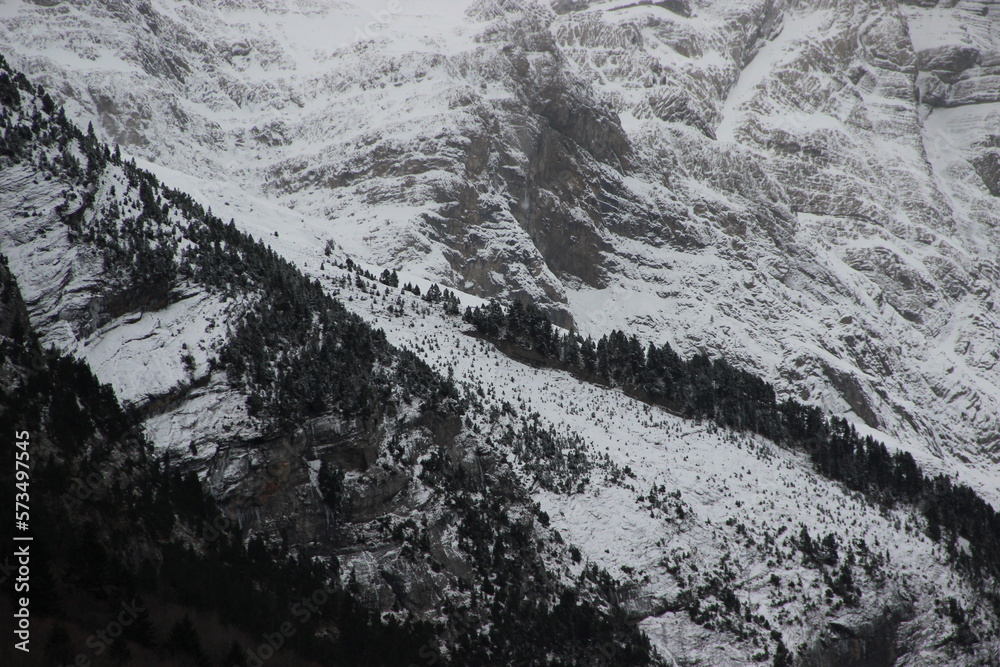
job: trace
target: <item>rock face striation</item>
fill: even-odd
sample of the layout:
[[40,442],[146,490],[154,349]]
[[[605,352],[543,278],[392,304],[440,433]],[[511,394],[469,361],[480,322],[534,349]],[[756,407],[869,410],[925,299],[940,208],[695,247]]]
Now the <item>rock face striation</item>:
[[[331,250],[329,261],[348,276],[311,280],[266,246],[206,211],[186,193],[164,187],[151,175],[72,124],[47,93],[0,59],[0,334],[2,390],[0,413],[7,425],[43,409],[17,397],[19,366],[27,337],[37,357],[36,341],[79,360],[57,360],[53,350],[22,384],[33,390],[57,388],[68,380],[44,375],[46,364],[77,367],[90,385],[84,401],[113,402],[120,435],[138,425],[149,435],[165,477],[177,477],[173,494],[197,498],[205,490],[224,512],[221,525],[201,525],[203,541],[245,539],[251,552],[268,544],[283,559],[292,554],[338,587],[349,585],[367,612],[400,616],[442,633],[426,650],[448,644],[450,657],[460,664],[499,658],[520,664],[540,650],[537,645],[488,639],[478,628],[512,624],[504,632],[516,637],[535,625],[550,623],[568,604],[601,639],[634,660],[653,661],[649,642],[617,613],[596,582],[575,582],[568,547],[541,516],[523,480],[466,413],[481,420],[482,405],[409,351],[398,349],[333,295],[352,287],[348,301],[386,297]],[[158,495],[163,541],[198,548],[198,515],[189,526],[175,521],[169,495]],[[36,465],[36,471],[54,477],[55,458],[84,453],[95,467],[112,448],[102,436]],[[63,397],[64,416],[32,427],[92,432],[94,421]],[[592,655],[591,647],[567,635],[576,631],[571,623],[554,629],[552,650],[565,657]],[[520,590],[518,603],[480,604],[480,600],[510,589]],[[153,502],[152,480],[142,478],[127,490]],[[343,624],[327,640],[331,660],[348,645],[337,639]],[[75,517],[84,526],[98,505],[85,505]],[[119,523],[127,513],[109,509],[106,524]],[[116,404],[115,393],[130,410],[131,418]],[[99,387],[89,369],[112,386]],[[62,482],[77,472],[66,464]],[[144,581],[157,582],[154,567]]]
[[[46,144],[29,160],[0,157],[0,252],[9,259],[33,327],[45,344],[80,356],[140,415],[153,446],[195,472],[240,524],[280,545],[339,564],[341,575],[356,577],[373,608],[434,621],[446,605],[469,603],[468,590],[495,592],[488,569],[530,553],[538,600],[572,588],[616,619],[635,620],[664,656],[693,664],[744,664],[788,645],[802,664],[984,664],[989,646],[967,640],[996,630],[990,598],[953,569],[969,545],[937,546],[918,514],[876,508],[814,474],[805,458],[759,441],[644,412],[634,400],[499,357],[425,302],[344,269],[346,259],[462,291],[463,306],[488,297],[535,302],[559,325],[598,337],[615,327],[688,355],[702,351],[758,373],[786,396],[847,417],[862,431],[912,453],[928,473],[948,472],[996,504],[1000,496],[1000,322],[997,310],[1000,203],[1000,2],[719,1],[391,2],[380,8],[348,2],[246,0],[140,3],[10,1],[0,6],[0,52],[45,89],[79,123],[127,154],[92,182],[73,175],[80,151]],[[315,284],[383,331],[388,343],[418,354],[480,401],[464,413],[433,414],[434,387],[400,351],[376,355],[371,376],[396,383],[379,410],[349,418],[317,399],[281,429],[258,417],[270,397],[223,360],[242,320],[269,296],[267,286],[221,289],[204,273],[164,276],[155,267],[160,247],[180,266],[198,228],[162,189],[146,192],[129,176],[128,155],[196,198],[285,257]],[[156,216],[150,269],[137,281],[80,229]],[[831,534],[857,575],[846,588],[835,570],[804,561],[798,525]],[[313,332],[274,334],[285,348],[260,373],[321,354]],[[519,555],[476,546],[485,509],[512,517],[489,540],[519,540]],[[566,467],[579,446],[591,466],[556,491],[536,462]],[[1,335],[24,318],[0,305]],[[711,600],[712,616],[691,602],[692,590]],[[442,485],[442,468],[463,481],[459,491]],[[606,588],[596,566],[622,579]]]
[[719,352],[763,374],[783,393],[851,417],[914,453],[931,468],[953,471],[995,499],[1000,405],[995,306],[1000,143],[997,119],[1000,57],[996,3],[788,2],[439,2],[369,8],[349,3],[237,1],[221,4],[195,0],[175,3],[6,3],[0,18],[0,44],[18,66],[44,83],[78,117],[137,157],[268,199],[327,233],[353,255],[375,265],[396,267],[484,297],[528,300],[544,305],[557,323],[595,334],[616,326],[687,351]]

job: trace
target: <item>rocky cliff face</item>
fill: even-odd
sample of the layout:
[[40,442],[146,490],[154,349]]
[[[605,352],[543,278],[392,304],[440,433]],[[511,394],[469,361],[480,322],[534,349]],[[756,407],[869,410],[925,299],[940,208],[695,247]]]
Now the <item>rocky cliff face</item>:
[[[635,620],[664,656],[704,664],[744,664],[787,644],[802,660],[981,664],[989,647],[966,649],[934,598],[954,594],[983,637],[996,625],[988,598],[954,571],[955,554],[928,540],[922,520],[904,509],[880,510],[814,475],[804,458],[760,442],[647,411],[622,396],[498,358],[427,303],[345,270],[346,255],[424,285],[432,279],[469,295],[528,299],[545,307],[556,322],[597,336],[617,326],[682,351],[716,353],[773,381],[780,393],[851,417],[859,427],[913,451],[929,471],[955,474],[995,501],[1000,380],[996,371],[996,114],[992,68],[998,51],[994,5],[969,1],[943,8],[891,3],[682,2],[424,3],[368,11],[350,3],[238,1],[224,3],[12,2],[0,7],[0,48],[85,123],[241,228],[262,238],[395,343],[422,356],[478,401],[464,417],[429,418],[405,381],[379,411],[355,420],[314,402],[291,426],[276,430],[253,414],[255,388],[216,366],[241,319],[266,297],[268,287],[217,289],[203,273],[137,282],[82,231],[115,214],[134,223],[147,209],[146,197],[119,166],[86,185],[59,175],[73,162],[52,149],[27,161],[3,159],[0,182],[0,248],[15,268],[33,324],[46,343],[81,356],[142,416],[153,445],[198,474],[239,521],[277,543],[341,563],[379,609],[434,619],[448,604],[465,605],[469,582],[492,591],[470,550],[501,563],[518,562],[492,541],[516,540],[537,557],[546,594],[579,580],[587,596]],[[856,557],[860,607],[826,593],[832,571],[806,565],[792,534],[800,523],[836,537]],[[196,225],[161,200],[150,238],[184,255]],[[594,467],[565,477],[575,493],[552,491],[537,465],[569,458],[579,447]],[[319,482],[324,462],[346,474],[339,525]],[[271,367],[320,354],[305,330]],[[477,521],[456,521],[456,506],[471,518],[498,511],[513,518],[485,538]],[[567,440],[522,440],[531,416]],[[456,496],[441,495],[442,467],[466,484]],[[601,590],[593,563],[621,580]],[[711,612],[692,607],[684,591],[699,591]],[[383,379],[395,363],[391,354],[372,372]],[[573,561],[564,542],[580,547],[584,562]]]
[[385,6],[247,2],[162,5],[7,3],[0,26],[0,41],[18,64],[47,84],[76,115],[137,156],[268,198],[372,264],[397,267],[484,296],[518,297],[546,305],[558,322],[596,333],[618,325],[689,351],[719,351],[765,374],[781,391],[849,415],[915,453],[930,466],[955,471],[993,495],[1000,397],[996,372],[994,295],[997,283],[996,123],[997,5],[962,1],[946,8],[890,2],[754,3],[489,2]]
[[[989,173],[989,155],[956,147],[942,149],[962,121],[938,121],[938,110],[920,94],[922,82],[952,80],[951,94],[942,92],[941,104],[957,104],[958,76],[949,77],[945,68],[971,67],[961,80],[972,88],[989,91],[989,70],[977,65],[968,48],[929,46],[959,38],[995,52],[995,22],[988,19],[990,7],[981,4],[929,11],[883,3],[866,6],[837,2],[797,7],[758,3],[739,14],[718,5],[703,8],[702,23],[644,10],[602,14],[599,24],[632,28],[645,38],[625,49],[616,62],[596,70],[623,118],[633,118],[635,143],[670,155],[695,218],[707,221],[714,234],[713,249],[727,279],[716,287],[707,276],[683,287],[709,293],[717,308],[714,326],[684,334],[693,343],[726,349],[754,364],[768,366],[801,396],[850,413],[866,423],[912,443],[921,440],[937,455],[981,456],[980,481],[995,464],[995,405],[995,362],[987,349],[995,328],[989,275],[994,272],[996,203],[974,178],[956,179],[948,171],[954,161]],[[687,132],[682,144],[670,135],[681,133],[649,118],[661,85],[636,86],[633,73],[652,54],[671,64],[666,86],[675,85],[683,69],[716,82],[716,88],[685,84],[687,109],[704,109],[685,124],[714,131]],[[572,26],[560,42],[581,66],[597,62],[603,44]],[[755,332],[755,345],[720,341],[713,327]],[[684,31],[700,58],[677,58],[675,31]],[[942,421],[955,424],[961,437],[942,436]],[[798,342],[769,343],[794,330]],[[668,327],[668,318],[653,316],[651,328]],[[977,129],[980,142],[988,137],[988,123]],[[812,340],[812,350],[800,349],[803,340]],[[580,21],[595,23],[593,11]]]
[[[642,662],[654,661],[646,640],[617,614],[606,590],[572,579],[568,547],[545,522],[536,524],[538,509],[501,449],[464,415],[481,412],[479,400],[436,373],[411,352],[400,350],[330,294],[351,287],[350,300],[386,299],[373,283],[339,265],[333,276],[310,280],[271,250],[205,211],[186,194],[170,189],[71,124],[46,94],[0,59],[0,247],[15,265],[20,292],[2,265],[0,344],[8,345],[20,326],[36,327],[44,344],[87,361],[138,417],[164,464],[201,482],[224,511],[209,543],[237,527],[285,554],[296,554],[335,582],[346,584],[372,614],[400,614],[443,633],[425,650],[448,646],[449,657],[460,663],[499,660],[524,663],[539,647],[486,637],[486,613],[511,636],[554,620],[568,604],[604,642]],[[589,647],[570,638],[575,621],[550,628],[559,655],[592,655]],[[163,539],[189,543],[191,528],[175,525],[171,515]],[[518,603],[482,606],[479,600],[519,589]],[[5,384],[0,416],[12,412]],[[343,258],[330,251],[331,266]],[[13,420],[25,406],[15,402]],[[152,489],[135,488],[151,500]]]

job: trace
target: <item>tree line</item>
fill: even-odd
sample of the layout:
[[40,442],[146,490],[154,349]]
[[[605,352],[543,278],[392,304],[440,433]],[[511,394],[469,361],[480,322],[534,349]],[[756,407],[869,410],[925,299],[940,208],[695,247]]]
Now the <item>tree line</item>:
[[[942,542],[963,569],[975,575],[988,575],[1000,580],[1000,515],[969,486],[954,483],[945,475],[930,476],[922,471],[908,451],[889,452],[885,445],[869,436],[861,436],[848,420],[824,415],[820,409],[789,398],[779,400],[773,387],[755,374],[736,368],[725,360],[698,353],[685,360],[666,343],[642,345],[636,337],[617,329],[595,341],[572,332],[560,332],[539,308],[515,301],[506,308],[493,300],[485,306],[466,309],[462,318],[480,335],[519,356],[568,370],[582,379],[607,386],[618,387],[634,397],[687,418],[709,420],[722,427],[754,433],[780,444],[807,452],[820,473],[887,506],[902,502],[917,507],[926,520],[928,537]],[[969,541],[969,553],[959,546],[958,537]],[[1000,610],[1000,598],[993,596],[994,603]]]
[[[414,353],[395,349],[384,337],[271,249],[129,161],[68,121],[63,110],[0,57],[0,155],[28,167],[66,193],[58,212],[74,239],[103,253],[113,288],[104,303],[118,304],[105,317],[139,308],[159,308],[179,297],[185,284],[205,287],[234,305],[225,342],[213,363],[247,399],[248,410],[274,431],[289,432],[314,414],[331,413],[362,422],[382,420],[411,400],[420,406],[420,427],[432,431],[436,420],[459,421],[467,405],[452,381],[436,373]],[[332,644],[310,625],[290,645],[298,654],[326,664],[408,664],[432,653],[436,664],[655,664],[648,640],[587,583],[565,583],[548,571],[540,539],[530,519],[510,520],[529,499],[521,483],[508,472],[471,476],[446,453],[440,453],[432,488],[450,508],[449,518],[463,535],[472,578],[448,577],[465,605],[443,604],[438,621],[425,623],[400,612],[385,615],[366,603],[359,586],[339,586],[321,623],[336,631]],[[123,581],[124,587],[191,610],[191,619],[205,609],[259,637],[286,613],[289,599],[338,576],[337,566],[269,550],[264,541],[235,529],[230,536],[206,542],[190,536],[218,517],[218,509],[173,462],[136,460],[117,482],[74,510],[55,506],[45,535],[66,537],[87,574],[71,576],[83,588],[90,576],[103,585]],[[18,422],[21,408],[38,405],[34,427],[52,441],[57,452],[42,462],[38,478],[59,489],[103,448],[113,460],[121,459],[121,431],[101,427],[103,416],[83,407],[94,399],[115,402],[111,389],[101,388],[84,364],[72,360],[47,363],[36,379],[37,392],[0,395],[0,415]],[[164,660],[175,650],[190,657],[185,664],[203,664],[207,627],[182,619],[168,628],[156,627],[155,653]],[[72,418],[88,425],[79,437],[50,408],[52,379],[57,371],[84,378],[68,401],[77,401],[83,413]],[[320,489],[329,505],[339,506],[341,472],[326,466]],[[430,288],[424,298],[457,313],[457,299],[449,292]],[[614,647],[614,662],[597,654],[597,645]],[[82,590],[55,583],[64,600]],[[486,541],[481,544],[470,538],[482,532]],[[81,546],[88,533],[99,538]],[[445,568],[427,554],[431,567]]]

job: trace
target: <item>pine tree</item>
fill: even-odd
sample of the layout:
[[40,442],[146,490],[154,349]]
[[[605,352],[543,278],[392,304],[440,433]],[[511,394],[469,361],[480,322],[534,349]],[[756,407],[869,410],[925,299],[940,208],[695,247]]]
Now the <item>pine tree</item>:
[[108,654],[109,659],[116,665],[124,665],[132,659],[131,650],[127,642],[123,637],[112,640]]
[[242,646],[239,642],[234,640],[230,648],[221,664],[222,667],[243,667],[246,663],[246,653]]
[[805,525],[802,525],[801,528],[798,543],[799,550],[803,553],[803,560],[808,563],[813,561],[815,558],[815,546],[811,537]]
[[342,515],[345,503],[344,494],[344,481],[345,475],[343,469],[331,467],[327,462],[322,461],[318,477],[319,489],[326,504],[330,509],[335,519],[339,520]]
[[172,627],[165,645],[169,652],[175,655],[186,655],[194,659],[199,667],[208,667],[209,662],[202,647],[200,636],[189,615],[185,613]]
[[384,284],[390,287],[398,287],[399,283],[398,276],[395,270],[390,271],[389,269],[385,269],[380,276],[379,281]]
[[140,598],[135,601],[135,605],[137,609],[137,616],[133,623],[124,628],[123,637],[145,648],[152,648],[156,646],[157,642],[157,631],[144,600]]

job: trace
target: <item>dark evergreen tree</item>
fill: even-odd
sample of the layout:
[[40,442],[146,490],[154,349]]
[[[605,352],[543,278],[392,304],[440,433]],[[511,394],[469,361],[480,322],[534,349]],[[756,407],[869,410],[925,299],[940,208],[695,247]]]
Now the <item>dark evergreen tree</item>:
[[336,520],[342,519],[345,507],[344,486],[345,473],[341,468],[332,466],[325,461],[322,461],[318,475],[318,482],[320,491],[327,506]]
[[239,642],[234,640],[221,663],[221,667],[244,667],[246,664],[246,659],[247,655],[245,650]]
[[203,649],[200,636],[190,616],[186,613],[171,628],[164,646],[172,655],[186,657],[199,667],[209,667],[209,661]]
[[115,665],[123,665],[128,663],[132,658],[131,650],[127,642],[122,636],[121,638],[113,639],[108,650],[108,659]]
[[429,287],[427,291],[423,297],[424,300],[430,303],[437,303],[441,301],[442,295],[440,288],[435,282]]
[[124,627],[123,636],[126,639],[145,648],[153,648],[158,644],[157,631],[155,625],[152,620],[145,600],[140,597],[135,600],[134,603],[137,610],[136,617],[132,623]]
[[399,283],[398,276],[395,270],[390,271],[389,269],[384,269],[379,279],[380,282],[390,287],[398,287]]

